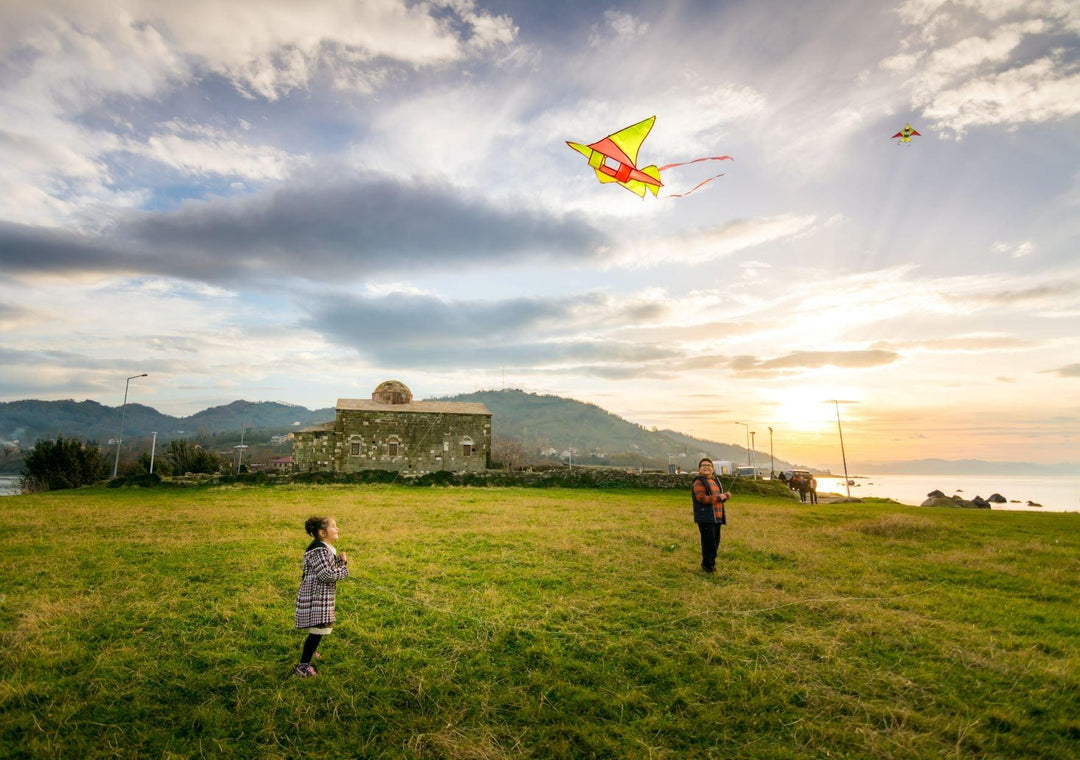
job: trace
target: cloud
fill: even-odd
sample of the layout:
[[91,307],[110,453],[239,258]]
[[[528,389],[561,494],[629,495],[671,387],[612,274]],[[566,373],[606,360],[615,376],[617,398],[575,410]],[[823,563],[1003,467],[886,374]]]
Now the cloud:
[[606,237],[582,218],[562,218],[526,209],[510,210],[431,183],[396,181],[378,176],[353,177],[335,181],[318,176],[300,179],[252,198],[190,202],[171,212],[129,213],[102,234],[74,233],[0,222],[0,263],[9,273],[126,272],[172,276],[204,282],[228,282],[248,277],[265,280],[275,278],[283,271],[308,280],[357,281],[385,271],[409,271],[418,267],[454,269],[510,265],[528,259],[552,258],[585,261],[598,257]]
[[1004,306],[1035,304],[1044,304],[1049,305],[1071,300],[1073,296],[1080,294],[1080,281],[1056,278],[1051,281],[1032,284],[1026,287],[976,291],[956,296],[957,299],[971,303]]
[[1043,371],[1043,372],[1056,374],[1062,377],[1080,377],[1080,363],[1066,365],[1056,369]]
[[646,22],[632,15],[611,9],[603,11],[604,24],[593,24],[589,39],[589,46],[596,47],[606,43],[622,46],[630,43],[646,34],[650,25]]
[[172,119],[143,142],[128,140],[124,142],[124,150],[168,166],[185,175],[210,175],[233,176],[255,180],[285,180],[292,171],[309,163],[308,156],[293,156],[289,152],[267,145],[254,145],[237,140],[221,129]]
[[719,226],[696,230],[676,236],[652,239],[616,250],[611,261],[611,266],[628,267],[654,266],[668,262],[695,264],[710,262],[749,248],[781,240],[788,240],[812,233],[818,219],[812,215],[784,214],[770,217],[736,219]]
[[983,354],[987,352],[1000,351],[1005,352],[1031,349],[1040,347],[1043,343],[1036,340],[1020,338],[1006,334],[990,334],[986,335],[965,335],[942,338],[936,338],[882,341],[873,345],[875,349],[910,352],[916,350],[920,350],[943,353],[970,353]]
[[[914,0],[900,4],[897,15],[915,31],[904,40],[901,51],[880,62],[884,70],[911,75],[904,84],[910,90],[912,103],[936,128],[961,138],[970,128],[995,125],[1013,126],[1067,119],[1080,113],[1080,70],[1072,53],[1073,43],[1061,43],[1080,32],[1080,14],[1075,3],[1050,0],[1027,2],[1019,0],[959,0],[953,3],[936,0]],[[955,32],[961,30],[967,35],[956,39]]]
[[730,365],[733,370],[743,373],[766,373],[787,370],[813,369],[829,366],[845,369],[862,369],[888,365],[898,360],[900,355],[892,351],[877,349],[868,350],[834,351],[798,351],[779,357],[763,360],[753,356],[739,356],[731,358]]
[[[212,174],[280,180],[297,160],[278,146],[256,144],[236,136],[201,139],[153,130],[148,137],[138,122],[143,110],[150,114],[165,98],[202,91],[182,106],[186,112],[198,107],[207,93],[227,80],[234,93],[265,104],[321,84],[371,93],[385,82],[415,74],[418,67],[433,68],[466,61],[513,44],[517,32],[511,18],[487,13],[470,0],[351,2],[312,0],[300,8],[291,0],[236,0],[223,4],[210,0],[169,3],[146,0],[43,0],[33,3],[5,3],[0,28],[0,73],[0,217],[34,224],[98,226],[102,212],[145,204],[148,194],[137,181],[125,188],[130,169],[113,165],[120,153],[140,156],[185,174]],[[229,100],[218,91],[215,107]]]
[[400,367],[452,366],[457,367],[495,367],[504,366],[557,369],[605,363],[604,369],[594,365],[590,372],[617,372],[618,366],[681,358],[680,350],[657,343],[596,337],[595,325],[603,323],[605,331],[661,317],[666,308],[658,300],[646,298],[615,299],[596,292],[556,298],[523,297],[493,301],[453,301],[423,294],[398,293],[378,296],[326,295],[307,301],[308,316],[301,326],[319,333],[336,344],[352,348],[377,363]]

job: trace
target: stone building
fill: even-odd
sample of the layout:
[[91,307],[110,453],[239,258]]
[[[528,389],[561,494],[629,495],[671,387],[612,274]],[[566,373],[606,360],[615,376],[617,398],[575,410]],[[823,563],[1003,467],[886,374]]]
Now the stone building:
[[413,401],[411,390],[398,381],[386,381],[377,386],[370,399],[338,399],[334,421],[304,429],[295,434],[293,452],[293,469],[297,472],[352,472],[374,469],[419,473],[443,470],[458,472],[482,471],[488,467],[491,447],[491,413],[481,403]]

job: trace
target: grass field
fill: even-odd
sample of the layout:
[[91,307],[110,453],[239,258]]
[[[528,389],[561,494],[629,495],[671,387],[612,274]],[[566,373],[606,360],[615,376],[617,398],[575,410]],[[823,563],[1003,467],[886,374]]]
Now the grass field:
[[[503,758],[1064,758],[1080,747],[1080,515],[906,508],[892,503],[806,505],[758,496],[732,501],[715,577],[700,573],[698,539],[686,493],[648,491],[296,486],[159,490],[97,489],[0,499],[0,756],[54,758],[306,757]],[[291,679],[303,635],[291,628],[306,516],[335,515],[354,578],[339,584],[336,631],[322,642],[317,679]]]

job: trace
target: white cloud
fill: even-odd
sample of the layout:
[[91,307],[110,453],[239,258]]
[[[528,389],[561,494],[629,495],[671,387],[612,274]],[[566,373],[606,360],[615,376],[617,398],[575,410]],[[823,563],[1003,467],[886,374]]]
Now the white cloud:
[[910,75],[905,84],[911,95],[911,101],[936,128],[960,138],[971,128],[994,125],[1013,127],[1026,123],[1039,123],[1072,117],[1080,113],[1080,70],[1071,54],[1060,47],[1060,36],[1080,33],[1080,5],[1060,0],[911,0],[898,6],[898,16],[914,30],[902,43],[901,51],[880,62],[883,70]]
[[736,252],[774,241],[790,239],[807,234],[813,229],[817,220],[815,216],[785,214],[771,217],[734,220],[723,225],[694,231],[677,236],[649,240],[639,243],[629,244],[615,251],[609,265],[617,267],[650,267],[672,262],[691,264],[701,264],[728,256]]
[[[192,0],[182,3],[162,3],[155,0],[41,0],[32,4],[5,4],[0,11],[0,60],[6,62],[0,97],[0,218],[50,225],[84,224],[104,209],[136,205],[146,199],[144,192],[121,189],[108,160],[111,151],[126,150],[162,163],[184,173],[233,175],[262,179],[282,178],[296,159],[278,149],[237,139],[196,140],[158,133],[144,140],[126,135],[137,131],[115,101],[144,102],[198,82],[209,74],[220,75],[247,97],[274,100],[307,86],[319,74],[338,86],[370,92],[386,81],[390,67],[439,66],[512,44],[517,32],[511,19],[482,12],[471,0],[411,3],[400,0],[312,0],[301,5],[291,0]],[[85,120],[85,114],[107,108],[114,124]]]
[[281,180],[286,178],[293,169],[310,163],[307,156],[292,156],[286,151],[272,147],[246,144],[230,137],[224,131],[205,126],[173,122],[162,126],[163,130],[152,135],[142,144],[131,139],[124,144],[127,151],[150,159],[171,167],[183,174],[235,176],[256,180]]
[[612,9],[604,11],[604,24],[593,24],[589,40],[589,46],[596,47],[605,44],[623,45],[645,35],[649,29],[649,24],[630,14]]
[[1067,118],[1080,114],[1080,71],[1073,68],[1063,69],[1055,58],[1043,58],[1025,66],[1003,72],[969,80],[951,89],[937,92],[924,109],[924,115],[932,120],[941,128],[952,131],[959,136],[973,126],[997,125],[1014,126],[1025,123],[1036,123]]

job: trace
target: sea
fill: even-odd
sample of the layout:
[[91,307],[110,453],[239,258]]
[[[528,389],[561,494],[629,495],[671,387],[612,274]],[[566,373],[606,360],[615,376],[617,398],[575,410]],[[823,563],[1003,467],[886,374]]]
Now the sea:
[[[1080,476],[1058,475],[926,475],[892,474],[892,475],[851,476],[850,496],[855,497],[871,496],[889,498],[903,504],[918,505],[927,499],[930,491],[939,490],[947,496],[957,495],[970,501],[977,495],[985,499],[996,493],[1005,498],[1008,503],[991,505],[993,510],[1080,512]],[[842,477],[819,476],[818,480],[818,493],[829,492],[847,495],[848,490]],[[1029,502],[1040,505],[1030,507]]]

